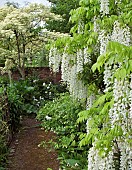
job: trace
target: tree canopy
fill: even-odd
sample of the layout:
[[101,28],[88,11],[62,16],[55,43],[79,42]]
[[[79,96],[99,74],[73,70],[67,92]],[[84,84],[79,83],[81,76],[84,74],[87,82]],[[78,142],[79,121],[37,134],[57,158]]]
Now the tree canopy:
[[51,1],[51,12],[56,13],[54,14],[58,14],[62,16],[63,20],[59,21],[51,20],[47,22],[47,25],[48,23],[47,28],[52,31],[54,30],[57,31],[65,33],[69,33],[70,30],[72,26],[72,23],[69,22],[70,15],[70,11],[73,9],[77,9],[75,8],[79,7],[79,0],[62,0],[64,1],[60,0],[49,0],[50,3]]
[[36,4],[31,4],[27,6],[22,8],[17,8],[11,5],[2,7],[0,9],[0,60],[3,61],[5,60],[5,65],[4,70],[8,70],[12,68],[14,66],[18,69],[23,79],[25,75],[24,70],[25,64],[32,61],[32,58],[43,49],[44,49],[45,42],[47,42],[50,38],[54,39],[61,35],[58,33],[54,33],[50,32],[46,29],[45,28],[45,22],[50,19],[52,18],[56,19],[60,19],[60,17],[50,12],[49,8],[41,4],[40,5]]

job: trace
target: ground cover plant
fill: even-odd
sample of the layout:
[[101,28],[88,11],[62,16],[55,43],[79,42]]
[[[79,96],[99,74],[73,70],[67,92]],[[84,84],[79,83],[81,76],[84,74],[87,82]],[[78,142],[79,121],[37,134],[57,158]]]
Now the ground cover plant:
[[[42,127],[46,130],[54,131],[56,135],[56,139],[52,141],[50,141],[50,144],[57,150],[58,154],[58,158],[60,162],[60,168],[69,170],[74,169],[87,169],[87,160],[83,158],[87,156],[87,151],[88,146],[86,147],[86,146],[82,148],[79,147],[79,136],[82,131],[86,131],[85,128],[85,124],[83,123],[77,124],[77,118],[78,114],[84,107],[81,103],[77,101],[72,99],[69,93],[63,93],[58,97],[54,99],[54,100],[47,103],[40,109],[37,115],[37,118],[42,121]],[[43,142],[39,145],[45,147],[46,145],[45,141],[41,141]]]

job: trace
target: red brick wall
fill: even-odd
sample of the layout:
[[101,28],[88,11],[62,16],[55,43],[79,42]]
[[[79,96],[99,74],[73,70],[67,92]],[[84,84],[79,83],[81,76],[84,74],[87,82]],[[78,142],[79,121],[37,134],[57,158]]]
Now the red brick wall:
[[[25,69],[25,73],[27,77],[34,76],[38,77],[40,79],[45,80],[49,80],[55,83],[59,82],[61,79],[61,72],[54,74],[56,73],[52,73],[52,71],[48,68],[50,67],[39,67],[35,68],[36,67],[32,68],[27,68]],[[19,80],[21,77],[18,71],[13,71],[12,76],[13,79],[15,80]]]

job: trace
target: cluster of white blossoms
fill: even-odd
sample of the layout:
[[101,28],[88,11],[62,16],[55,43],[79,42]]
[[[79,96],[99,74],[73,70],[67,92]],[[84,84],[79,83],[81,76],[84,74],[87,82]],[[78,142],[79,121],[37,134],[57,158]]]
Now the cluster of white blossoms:
[[[90,61],[91,62],[90,58],[90,54],[88,54],[87,47],[86,47],[83,49],[79,49],[75,55],[69,54],[66,52],[67,46],[66,46],[64,50],[64,52],[61,57],[56,47],[55,49],[54,47],[50,49],[49,58],[49,65],[53,70],[53,72],[55,72],[59,71],[59,67],[61,63],[61,66],[62,80],[67,83],[70,93],[74,98],[79,99],[86,99],[87,97],[87,86],[82,82],[83,81],[78,79],[78,73],[81,73],[83,70],[84,64],[86,64]],[[81,34],[84,32],[84,22],[81,20],[80,19],[78,29],[78,33]],[[72,60],[74,61],[71,61]]]
[[130,80],[131,78],[130,83],[130,95],[129,96],[130,108],[129,115],[130,113],[129,117],[130,115],[130,119],[132,119],[132,75],[131,73],[131,77]]
[[77,51],[77,73],[79,73],[80,71],[80,74],[83,70],[84,62],[84,50],[81,49]]
[[49,58],[49,67],[53,69],[53,72],[59,72],[59,69],[61,60],[61,56],[57,49],[57,48],[54,47],[50,49]]
[[[62,73],[62,80],[66,82],[67,82],[69,89],[70,94],[76,99],[86,99],[87,97],[87,88],[82,81],[78,79],[78,73],[81,73],[83,70],[84,64],[87,64],[90,60],[90,59],[89,55],[87,51],[87,47],[83,48],[85,49],[79,49],[76,54],[75,56],[68,54],[64,52],[63,56],[62,57],[62,63],[61,67]],[[84,22],[81,20],[80,19],[78,26],[78,32],[79,34],[83,34],[84,30]],[[70,64],[70,59],[72,59],[73,57],[73,61],[74,60],[72,64]]]
[[93,29],[95,33],[96,32],[99,33],[100,29],[100,27],[98,23],[97,22],[97,18],[95,16],[93,20],[94,24],[93,23],[94,27]]
[[128,80],[123,80],[117,81],[119,80],[115,79],[113,89],[114,104],[112,108],[110,109],[109,114],[111,122],[111,126],[112,128],[116,125],[117,125],[121,126],[124,135],[127,134],[128,128],[128,124],[129,112],[128,107],[129,109],[129,94],[130,90],[129,88],[129,84]]
[[129,46],[131,41],[130,30],[130,28],[129,27],[125,25],[124,29],[118,21],[115,21],[114,24],[113,33],[112,31],[111,39],[112,41],[116,41],[127,46]]
[[91,61],[90,54],[88,51],[88,47],[83,48],[85,49],[80,49],[77,51],[76,58],[77,62],[76,60],[77,68],[77,73],[81,73],[83,71],[84,67],[85,64],[89,63],[90,65]]
[[106,62],[104,69],[105,67],[104,72],[104,81],[103,79],[105,87],[105,88],[104,92],[108,92],[111,88],[111,85],[110,87],[111,83],[112,76],[112,72],[111,69],[112,71],[112,66],[108,65],[107,64]]
[[113,158],[114,156],[112,151],[110,151],[108,155],[106,156],[108,157],[102,158],[100,157],[98,151],[95,147],[94,145],[93,148],[92,146],[89,150],[88,159],[88,170],[115,170],[114,165],[114,160]]
[[117,142],[120,144],[118,144],[120,148],[121,155],[120,158],[120,170],[132,170],[132,149],[128,143],[127,141],[123,142],[119,142],[121,143]]
[[87,96],[87,89],[83,82],[80,80],[78,80],[77,73],[77,67],[75,63],[71,68],[70,74],[69,77],[69,82],[68,82],[70,94],[76,99],[85,99]]
[[71,57],[67,52],[66,54],[65,50],[62,56],[62,62],[61,66],[62,80],[65,82],[69,82],[69,77],[70,67],[70,63],[69,63],[71,58],[69,57]]
[[[91,95],[88,97],[87,98],[86,110],[88,110],[92,107],[93,103],[93,102],[95,99],[95,97],[93,93],[92,95]],[[91,119],[92,118],[88,118],[88,119],[86,123],[86,129],[88,135],[89,133],[91,128],[90,127],[89,123]]]
[[104,14],[102,15],[109,14],[109,0],[100,0],[100,4],[101,2],[100,7],[100,12],[102,12]]
[[[66,46],[64,52],[61,57],[56,47],[55,49],[54,47],[50,49],[49,58],[49,65],[53,70],[53,72],[57,72],[59,71],[60,63],[61,65],[62,80],[67,83],[70,93],[74,98],[79,99],[85,99],[87,96],[87,88],[82,81],[78,79],[78,73],[83,71],[84,59],[84,50],[80,50],[75,56],[66,52]],[[87,55],[87,61],[84,62],[88,62],[89,55],[88,57]],[[73,59],[73,62],[70,61]],[[86,55],[86,50],[85,53]]]
[[84,50],[84,57],[83,61],[84,59],[84,64],[91,63],[90,53],[88,51],[88,47],[85,47]]
[[100,55],[104,54],[106,52],[106,48],[108,43],[110,39],[110,35],[104,30],[102,30],[102,32],[101,30],[98,38],[100,43]]

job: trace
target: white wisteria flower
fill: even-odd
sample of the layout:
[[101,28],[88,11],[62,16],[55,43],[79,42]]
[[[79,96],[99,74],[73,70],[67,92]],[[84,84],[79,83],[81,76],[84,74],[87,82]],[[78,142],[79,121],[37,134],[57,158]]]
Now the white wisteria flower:
[[46,115],[45,118],[47,120],[51,120],[52,118],[50,116]]
[[109,14],[109,0],[100,0],[100,4],[101,2],[100,7],[100,12],[102,12],[104,16],[104,14]]

